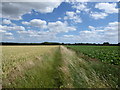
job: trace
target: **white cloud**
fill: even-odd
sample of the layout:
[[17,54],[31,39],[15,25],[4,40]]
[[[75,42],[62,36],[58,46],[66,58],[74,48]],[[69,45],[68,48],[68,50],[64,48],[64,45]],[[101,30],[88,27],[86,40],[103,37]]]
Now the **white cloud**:
[[22,26],[14,26],[9,28],[11,29],[9,30],[24,30],[26,29]]
[[17,33],[22,34],[29,34],[29,31],[17,31]]
[[38,31],[32,30],[28,30],[24,31],[18,31],[16,32],[22,35],[27,34],[25,35],[32,36],[36,36],[45,35],[42,33],[47,33],[45,32]]
[[23,0],[25,1],[21,3],[22,2],[3,2],[2,5],[2,17],[5,18],[18,20],[23,18],[21,16],[27,13],[31,12],[32,9],[34,9],[39,12],[42,13],[49,13],[53,12],[54,8],[57,8],[62,2],[63,1],[59,0],[56,2],[50,0],[46,0],[46,3],[45,1],[43,2],[24,2],[27,0]]
[[38,19],[34,19],[29,22],[24,22],[26,21],[22,22],[22,24],[29,25],[33,26],[34,27],[47,28],[46,23],[47,25],[46,21]]
[[[28,42],[29,40],[29,42],[36,41],[36,42],[39,41],[53,41],[70,42],[81,42],[102,43],[106,41],[112,43],[117,43],[118,41],[118,22],[110,22],[107,26],[103,27],[99,27],[89,26],[87,27],[91,30],[80,31],[80,35],[74,35],[76,34],[71,35],[67,35],[67,33],[65,32],[74,31],[77,29],[75,27],[67,26],[69,25],[65,22],[58,21],[56,22],[50,22],[48,23],[48,27],[47,31],[43,31],[31,30],[14,30],[19,34],[19,38],[16,37],[15,40],[20,41],[18,40],[23,41],[24,41],[24,40]],[[8,39],[8,38],[12,40],[14,39],[13,35],[8,32],[4,30],[0,30],[0,32],[5,34],[6,32],[6,38],[4,35],[4,38]],[[59,37],[56,35],[63,32],[64,33],[66,33],[66,35],[60,36]]]
[[66,12],[66,15],[71,18],[73,18],[75,14],[76,13],[71,11],[72,12],[67,11],[69,12]]
[[82,11],[89,12],[90,10],[91,9],[87,7],[87,3],[82,3],[78,2],[80,3],[76,2],[78,3],[74,3],[72,7],[73,8],[75,8],[77,13],[80,13]]
[[118,9],[115,7],[117,7],[117,3],[99,3],[95,5],[95,8],[97,8],[104,11],[106,13],[110,14],[114,13],[118,13]]
[[105,27],[94,27],[92,26],[88,27],[92,29],[93,28],[96,30],[87,31],[89,30],[81,31],[80,34],[80,38],[84,39],[85,40],[87,41],[85,42],[89,41],[96,42],[94,41],[99,42],[103,42],[107,41],[111,43],[114,43],[112,42],[117,43],[118,41],[118,22],[111,22]]
[[98,3],[95,5],[95,9],[96,8],[102,11],[98,12],[92,12],[91,10],[90,16],[95,19],[97,20],[100,19],[105,19],[109,14],[118,13],[117,3]]
[[76,10],[76,13],[80,13],[82,11]]
[[81,20],[80,13],[82,12],[89,13],[90,12],[90,8],[86,7],[88,6],[86,2],[75,2],[70,4],[73,6],[71,7],[77,11],[74,12],[70,11],[66,12],[67,17],[66,15],[64,18],[64,19],[68,19],[72,20],[76,23],[82,23],[82,18]]
[[1,30],[0,29],[0,33],[5,33],[7,31]]
[[64,35],[65,38],[70,38],[74,37],[74,35]]
[[29,22],[23,21],[22,24],[27,25],[29,25]]
[[81,43],[81,42],[84,43],[100,43],[107,42],[114,43],[118,43],[118,22],[112,22],[108,23],[108,25],[104,27],[100,27],[88,26],[89,29],[92,29],[90,30],[88,30],[80,31],[80,34],[78,35],[63,35],[63,37],[60,37],[60,41],[66,42],[70,43],[68,42],[78,43],[76,42]]
[[55,21],[57,22],[50,22],[48,23],[48,27],[49,31],[57,33],[64,32],[75,31],[77,29],[74,27],[68,26],[68,24],[64,22],[64,23],[60,21]]
[[[102,11],[100,12],[95,12],[91,11],[91,7],[90,9],[87,4],[89,3],[83,2],[74,2],[73,4],[72,2],[72,7],[76,9],[76,13],[78,13],[78,14],[84,11],[84,12],[89,13],[90,13],[90,16],[95,19],[98,20],[99,19],[103,19],[108,16],[108,14],[118,13],[117,3],[100,3],[100,2],[95,5],[95,9],[96,8],[100,10]],[[92,0],[88,0],[90,1]]]
[[30,25],[33,26],[44,28],[46,28],[46,21],[38,19],[34,19],[30,21]]
[[59,17],[58,20],[61,20],[63,18]]
[[8,33],[5,33],[5,35],[10,36],[14,35],[13,34],[9,32],[10,33],[6,32]]
[[16,39],[12,36],[7,36],[3,38],[2,37],[3,41],[6,40],[12,40]]
[[0,37],[1,35],[0,40],[8,39],[6,40],[13,39],[14,39],[13,36],[14,35],[10,32],[5,31],[7,30],[2,30],[2,25],[0,25]]
[[105,27],[96,27],[90,26],[92,27],[96,30],[87,31],[89,32],[85,31],[83,31],[81,32],[90,33],[88,32],[92,33],[96,33],[103,32],[104,34],[108,33],[112,33],[118,35],[115,33],[118,33],[118,22],[111,22]]
[[81,23],[82,21],[79,15],[77,15],[77,13],[71,11],[67,11],[66,14],[67,15],[63,18],[66,20],[69,20],[67,19],[72,20],[76,23]]
[[95,27],[91,26],[88,26],[89,29],[94,30],[95,30]]
[[112,22],[110,23],[109,23],[107,27],[106,27],[103,29],[107,32],[106,33],[110,34],[108,33],[118,34],[118,22]]
[[[6,36],[6,39],[11,36],[15,36],[11,33],[6,31],[12,31],[17,32],[18,36],[14,39],[17,40],[18,38],[21,42],[22,39],[23,41],[28,39],[31,40],[34,38],[36,39],[34,40],[42,40],[40,41],[47,40],[59,40],[57,36],[56,35],[60,33],[66,33],[70,31],[75,31],[76,29],[75,27],[69,26],[67,22],[55,21],[57,22],[48,22],[48,24],[45,22],[41,20],[35,19],[34,19],[29,22],[27,22],[27,25],[38,26],[40,27],[41,24],[44,25],[46,25],[47,29],[46,29],[47,31],[30,30],[25,29],[25,27],[21,26],[7,26],[3,25],[5,26],[0,25],[1,29],[0,32],[3,33],[4,33],[4,39]],[[23,22],[23,24],[26,24],[26,22]],[[44,26],[41,26],[41,28],[42,27]]]
[[57,22],[48,22],[47,27],[47,31],[43,31],[31,30],[17,31],[17,33],[22,37],[21,41],[23,38],[23,41],[25,37],[27,40],[27,38],[31,39],[35,38],[35,40],[44,41],[48,41],[46,40],[51,41],[55,41],[53,40],[59,41],[59,37],[57,37],[57,34],[62,33],[66,33],[70,31],[75,31],[76,29],[77,28],[68,25],[67,22],[55,21]]
[[2,22],[2,24],[8,24],[8,25],[13,23],[9,20],[8,19],[4,19]]
[[107,16],[109,15],[107,13],[99,12],[92,12],[90,15],[91,17],[97,20],[99,19],[103,19]]
[[118,22],[111,22],[110,21],[109,26],[114,27],[114,26],[118,26]]
[[19,33],[20,38],[17,39],[19,40],[29,42],[36,42],[34,41],[39,42],[37,41],[41,42],[50,41],[54,41],[54,40],[58,41],[58,37],[56,37],[56,33],[55,33],[48,31],[41,31],[31,30],[28,30],[24,31],[17,31],[18,35]]
[[0,25],[0,29],[3,30],[7,31],[8,30],[12,31],[15,30],[24,30],[26,29],[22,26],[4,26]]

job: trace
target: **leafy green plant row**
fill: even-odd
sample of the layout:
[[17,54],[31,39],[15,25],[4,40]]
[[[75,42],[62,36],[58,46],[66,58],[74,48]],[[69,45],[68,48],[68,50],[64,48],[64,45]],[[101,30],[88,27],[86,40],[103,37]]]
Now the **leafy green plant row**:
[[119,48],[119,46],[66,46],[68,47],[76,51],[76,52],[80,52],[92,58],[95,58],[101,60],[103,62],[115,65],[119,65],[120,63]]

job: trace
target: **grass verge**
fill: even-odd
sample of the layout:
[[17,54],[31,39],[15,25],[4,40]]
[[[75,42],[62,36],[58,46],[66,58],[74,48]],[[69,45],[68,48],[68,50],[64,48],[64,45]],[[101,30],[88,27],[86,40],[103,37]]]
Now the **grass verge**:
[[90,88],[118,88],[119,86],[119,81],[120,73],[119,71],[120,67],[115,65],[112,65],[104,63],[101,62],[96,59],[93,59],[79,52],[79,54],[77,51],[73,51],[73,50],[69,48],[69,50],[75,52],[78,58],[74,59],[72,59],[72,64],[74,64],[69,67],[71,71],[72,76],[74,83],[73,83],[75,87]]

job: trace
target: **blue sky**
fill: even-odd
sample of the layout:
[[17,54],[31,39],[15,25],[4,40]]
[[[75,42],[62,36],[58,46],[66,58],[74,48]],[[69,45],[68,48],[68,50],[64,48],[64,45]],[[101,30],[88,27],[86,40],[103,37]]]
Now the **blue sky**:
[[76,43],[104,43],[102,42],[118,43],[118,8],[117,3],[107,3],[101,2],[103,3],[93,2],[73,2],[75,3],[67,2],[36,2],[38,3],[32,2],[15,2],[17,3],[11,2],[3,2],[2,5],[2,18],[1,16],[2,21],[2,25],[0,25],[0,32],[2,36],[2,37],[1,41],[8,42],[46,42],[44,41],[53,42]]

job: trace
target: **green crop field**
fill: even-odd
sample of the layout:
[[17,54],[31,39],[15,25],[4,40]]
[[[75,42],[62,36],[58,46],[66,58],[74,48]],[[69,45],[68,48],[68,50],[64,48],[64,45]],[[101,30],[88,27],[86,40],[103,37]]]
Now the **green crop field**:
[[106,46],[108,47],[98,46],[48,46],[1,46],[2,48],[2,84],[3,88],[118,88],[119,84],[118,80],[120,76],[119,69],[120,69],[119,65],[119,61],[120,59],[118,55],[118,47],[112,47]]
[[67,46],[70,48],[74,50],[79,53],[83,53],[85,55],[89,56],[89,57],[98,59],[102,61],[103,62],[105,62],[111,64],[118,65],[119,64],[120,66],[120,61],[119,50],[119,46]]

